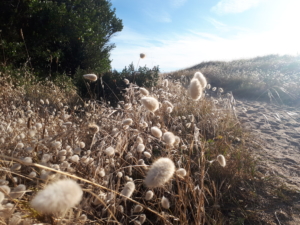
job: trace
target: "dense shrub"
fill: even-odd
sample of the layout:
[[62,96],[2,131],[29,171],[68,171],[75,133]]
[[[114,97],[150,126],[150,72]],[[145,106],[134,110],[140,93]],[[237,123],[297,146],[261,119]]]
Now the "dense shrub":
[[5,65],[11,64],[16,67],[27,65],[35,70],[38,75],[42,77],[58,74],[63,74],[74,75],[78,67],[85,70],[91,69],[99,73],[110,70],[110,63],[109,54],[114,45],[109,42],[111,36],[123,28],[122,21],[116,17],[114,9],[111,9],[111,3],[106,0],[54,0],[50,1],[40,0],[0,0],[0,19],[1,41],[3,53],[0,57],[1,62]]

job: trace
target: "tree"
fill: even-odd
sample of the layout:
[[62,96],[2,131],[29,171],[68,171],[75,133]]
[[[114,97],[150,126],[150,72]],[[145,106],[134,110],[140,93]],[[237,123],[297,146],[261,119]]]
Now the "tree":
[[110,70],[110,52],[115,46],[109,42],[111,37],[117,32],[121,31],[123,27],[121,20],[116,17],[115,13],[115,9],[111,9],[111,3],[107,0],[4,0],[0,0],[0,24],[2,48],[2,62],[6,64],[11,64],[18,67],[26,62],[42,75],[52,74],[53,72],[74,75],[77,68],[88,71],[89,70],[98,73],[104,72]]

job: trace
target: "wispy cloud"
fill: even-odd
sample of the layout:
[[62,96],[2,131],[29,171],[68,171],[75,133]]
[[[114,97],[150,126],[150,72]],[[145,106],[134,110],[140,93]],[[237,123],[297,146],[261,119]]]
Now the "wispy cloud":
[[145,13],[153,20],[157,22],[168,23],[172,22],[171,16],[167,11],[163,10],[145,10]]
[[245,28],[236,26],[231,26],[221,22],[215,19],[210,17],[206,17],[205,20],[212,24],[217,30],[227,32],[235,30],[240,31],[244,31],[248,32],[249,30]]
[[211,11],[221,15],[224,14],[237,13],[241,13],[245,11],[258,5],[262,0],[221,0],[216,5],[211,8]]
[[166,72],[186,68],[204,61],[215,60],[229,60],[254,57],[270,54],[297,54],[300,50],[298,43],[300,37],[300,33],[295,33],[289,36],[288,41],[285,33],[278,32],[278,30],[258,33],[246,32],[242,32],[234,37],[226,38],[209,33],[204,33],[200,30],[189,31],[184,34],[179,35],[173,34],[168,34],[168,36],[158,36],[155,40],[151,37],[141,35],[133,30],[127,29],[124,36],[121,34],[117,37],[113,38],[112,42],[116,43],[117,48],[112,51],[111,55],[111,59],[113,59],[112,66],[115,69],[120,70],[132,63],[136,64],[139,57],[139,53],[144,52],[148,56],[139,62],[140,66],[146,65],[151,68],[159,64],[162,72]]
[[169,2],[172,8],[179,8],[183,6],[186,2],[188,0],[169,0]]

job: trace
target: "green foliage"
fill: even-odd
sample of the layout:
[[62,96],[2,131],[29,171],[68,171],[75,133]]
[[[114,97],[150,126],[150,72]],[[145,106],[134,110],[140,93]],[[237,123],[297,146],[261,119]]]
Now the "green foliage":
[[16,67],[26,64],[30,65],[40,76],[44,77],[54,73],[59,74],[65,73],[69,75],[74,75],[78,67],[84,70],[92,70],[97,73],[102,73],[110,69],[109,53],[115,45],[108,43],[113,34],[122,30],[123,26],[121,20],[116,17],[114,9],[111,9],[111,3],[106,0],[54,0],[50,1],[40,0],[0,0],[0,22],[2,50],[3,53],[0,58],[4,65],[12,64]]

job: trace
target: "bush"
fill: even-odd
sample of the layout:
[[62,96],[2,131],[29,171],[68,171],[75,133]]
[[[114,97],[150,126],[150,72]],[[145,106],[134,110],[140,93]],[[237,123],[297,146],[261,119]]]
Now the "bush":
[[159,78],[159,68],[160,67],[156,66],[151,69],[145,66],[140,68],[136,71],[132,62],[128,67],[126,67],[120,72],[116,71],[116,70],[108,72],[102,74],[96,82],[92,83],[85,81],[82,75],[87,73],[85,70],[78,69],[74,77],[74,82],[78,89],[78,94],[83,97],[97,99],[101,99],[105,101],[109,101],[112,105],[116,105],[117,101],[123,100],[123,93],[125,92],[125,88],[129,86],[124,83],[125,78],[131,82],[141,87],[151,87],[156,86]]
[[107,72],[110,68],[110,63],[109,54],[114,45],[108,42],[112,35],[123,28],[122,21],[116,17],[114,9],[111,9],[111,3],[106,0],[78,0],[74,1],[70,0],[54,0],[50,1],[40,0],[29,1],[23,0],[2,0],[0,3],[0,25],[2,46],[4,54],[0,56],[4,65],[11,64],[16,67],[27,65],[34,69],[39,76],[45,77],[54,73],[59,74],[63,74],[74,75],[78,67],[85,70],[93,69],[97,73]]

